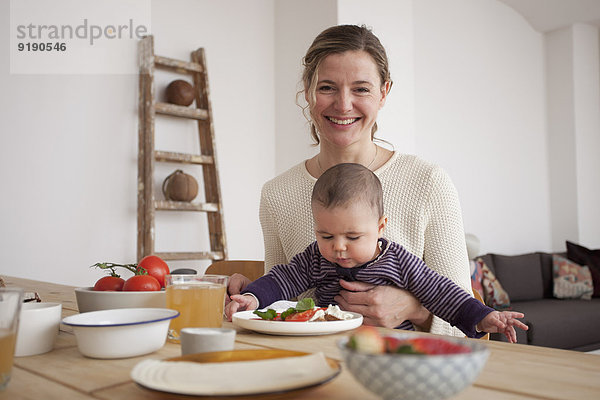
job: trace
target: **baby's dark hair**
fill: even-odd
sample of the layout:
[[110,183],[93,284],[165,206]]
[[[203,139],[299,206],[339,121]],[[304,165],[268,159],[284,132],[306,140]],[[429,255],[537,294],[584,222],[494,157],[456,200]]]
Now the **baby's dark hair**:
[[326,208],[341,206],[345,206],[351,203],[362,201],[377,211],[379,219],[384,215],[382,187],[380,181],[372,171],[360,164],[350,163],[342,163],[334,166],[325,171],[319,178],[314,186],[311,199],[311,204],[318,204]]

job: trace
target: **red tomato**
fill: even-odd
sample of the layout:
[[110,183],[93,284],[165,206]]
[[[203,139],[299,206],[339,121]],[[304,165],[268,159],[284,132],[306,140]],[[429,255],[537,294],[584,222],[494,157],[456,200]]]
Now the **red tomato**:
[[298,312],[290,315],[285,318],[285,321],[289,321],[302,322],[308,321],[315,313],[318,309],[316,309],[306,310],[308,311]]
[[145,257],[138,263],[137,268],[138,270],[145,269],[148,275],[153,276],[160,284],[161,288],[165,287],[165,275],[169,274],[170,272],[169,268],[167,263],[159,257],[154,255],[150,255]]
[[95,283],[94,288],[95,291],[121,291],[124,285],[125,280],[119,277],[111,276],[106,276],[101,278]]
[[134,275],[125,281],[123,287],[123,291],[161,291],[161,286],[157,279],[150,275]]

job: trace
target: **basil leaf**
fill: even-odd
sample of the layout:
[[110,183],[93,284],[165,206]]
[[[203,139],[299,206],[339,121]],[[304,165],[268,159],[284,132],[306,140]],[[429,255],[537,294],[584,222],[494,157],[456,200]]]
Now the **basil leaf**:
[[272,309],[267,309],[269,310],[263,311],[255,310],[253,313],[261,318],[265,320],[273,320],[277,315],[276,311]]
[[314,308],[315,307],[315,303],[313,299],[311,298],[304,298],[297,302],[296,309],[298,312],[310,310]]

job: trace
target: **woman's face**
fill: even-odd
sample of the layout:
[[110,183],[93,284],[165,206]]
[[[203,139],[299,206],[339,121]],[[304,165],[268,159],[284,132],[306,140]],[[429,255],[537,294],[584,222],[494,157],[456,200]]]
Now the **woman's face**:
[[314,104],[310,104],[312,117],[317,126],[321,140],[337,147],[346,147],[355,143],[365,143],[371,141],[371,132],[379,110],[384,105],[389,83],[382,85],[375,62],[369,54],[363,51],[349,51],[339,54],[333,54],[326,57],[319,65]]

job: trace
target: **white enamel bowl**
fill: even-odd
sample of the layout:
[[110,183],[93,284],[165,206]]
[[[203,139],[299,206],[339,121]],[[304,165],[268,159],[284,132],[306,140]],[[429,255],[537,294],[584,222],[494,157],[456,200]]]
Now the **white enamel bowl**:
[[111,309],[132,308],[166,308],[166,295],[164,290],[158,291],[95,291],[92,286],[86,288],[76,288],[75,291],[78,307],[80,313],[94,311]]
[[62,323],[73,328],[77,341],[79,351],[85,356],[93,358],[108,359],[132,357],[151,353],[163,347],[166,340],[170,320],[178,316],[179,311],[163,308],[127,308],[89,312],[70,316],[63,319]]
[[[490,352],[484,341],[472,340],[466,340],[461,338],[443,337],[447,341],[467,346],[471,349],[470,353],[435,355],[391,354],[369,354],[358,352],[347,347],[348,337],[337,342],[345,362],[352,375],[367,389],[385,399],[431,399],[445,399],[458,393],[473,383],[481,371],[486,362]],[[416,336],[398,333],[390,335],[401,339],[414,338]]]

